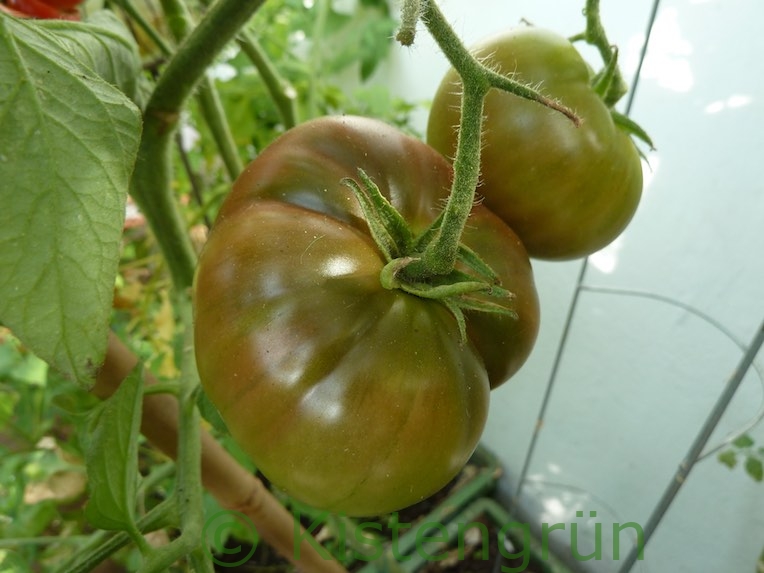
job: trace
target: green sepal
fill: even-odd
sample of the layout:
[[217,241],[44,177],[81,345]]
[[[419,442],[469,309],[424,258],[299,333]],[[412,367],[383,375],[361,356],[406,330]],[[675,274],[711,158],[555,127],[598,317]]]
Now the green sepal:
[[611,114],[614,124],[630,135],[646,143],[650,148],[650,150],[654,150],[655,148],[652,140],[645,130],[633,120],[627,116],[611,108]]
[[344,178],[341,182],[352,190],[357,199],[365,217],[371,233],[388,262],[410,252],[414,241],[414,237],[406,222],[391,203],[382,194],[377,186],[365,172],[364,170],[359,168],[358,174],[363,186],[351,178]]
[[605,63],[605,67],[596,74],[592,80],[592,88],[603,100],[608,107],[612,107],[627,93],[628,89],[620,74],[618,66],[618,48],[615,46],[611,46],[611,56]]
[[494,284],[498,284],[499,278],[492,268],[480,258],[478,254],[464,244],[460,244],[457,258],[458,262],[462,263],[465,267]]
[[[444,275],[436,275],[414,280],[403,272],[410,265],[421,261],[421,253],[438,235],[442,219],[442,214],[419,236],[415,237],[405,220],[390,202],[382,194],[377,186],[362,169],[358,169],[359,182],[351,178],[344,178],[341,182],[353,192],[365,217],[371,235],[386,261],[380,273],[380,282],[384,289],[398,289],[417,297],[439,301],[447,307],[456,320],[462,342],[466,341],[466,326],[464,310],[492,313],[517,318],[517,312],[501,304],[514,298],[514,294],[500,286],[498,276],[488,264],[483,261],[477,253],[463,244],[458,245],[457,262],[461,268]],[[486,298],[494,298],[497,302],[491,301]],[[473,295],[482,295],[478,299]]]

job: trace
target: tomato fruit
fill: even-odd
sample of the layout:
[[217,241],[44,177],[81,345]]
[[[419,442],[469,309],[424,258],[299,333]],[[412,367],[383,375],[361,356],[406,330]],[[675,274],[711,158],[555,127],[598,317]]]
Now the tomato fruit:
[[[541,105],[496,89],[491,89],[485,99],[481,165],[482,185],[477,189],[487,207],[503,219],[520,237],[532,257],[557,260],[586,256],[606,246],[622,232],[636,211],[642,191],[642,172],[639,154],[629,135],[614,124],[610,110],[590,85],[591,71],[574,46],[567,40],[552,32],[532,27],[523,27],[487,39],[473,49],[473,53],[499,72],[530,85],[540,86],[541,91],[575,111],[582,121],[578,128],[563,115]],[[461,87],[459,77],[452,68],[447,73],[436,92],[428,120],[427,142],[448,157],[453,157],[456,147]]]
[[19,15],[42,19],[67,19],[74,20],[79,19],[79,14],[74,10],[83,0],[7,0],[6,4],[14,13]]
[[466,311],[468,340],[462,342],[454,316],[441,303],[381,287],[379,274],[386,261],[372,238],[355,196],[341,181],[363,169],[416,232],[424,231],[437,215],[449,191],[452,173],[449,163],[431,147],[377,120],[355,117],[325,117],[301,124],[274,141],[243,171],[221,208],[199,260],[194,289],[196,359],[203,387],[237,441],[269,480],[303,503],[349,515],[379,515],[413,504],[440,489],[459,471],[476,447],[484,426],[491,389],[515,373],[531,351],[538,327],[538,303],[529,259],[520,241],[504,223],[482,206],[474,208],[463,242],[481,255],[515,296],[511,304],[518,317]]
[[75,8],[84,1],[82,0],[42,0],[46,3],[50,5],[58,8],[62,10],[71,10]]

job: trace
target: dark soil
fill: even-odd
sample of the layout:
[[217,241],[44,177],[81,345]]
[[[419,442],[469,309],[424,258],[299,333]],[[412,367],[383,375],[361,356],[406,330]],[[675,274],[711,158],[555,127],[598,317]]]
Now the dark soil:
[[[499,527],[489,519],[479,518],[474,521],[484,523],[488,532],[486,544],[482,533],[475,528],[476,535],[470,537],[469,530],[465,533],[465,543],[461,551],[455,548],[438,555],[438,559],[426,563],[417,573],[544,573],[544,568],[532,561],[524,564],[523,559],[506,559],[499,549],[498,533]],[[251,544],[231,538],[225,546],[232,551],[230,555],[215,555],[215,571],[222,573],[285,573],[294,571],[294,567],[265,543],[260,543],[246,563],[233,565],[239,562],[252,548]],[[476,471],[475,466],[467,465],[461,473],[439,492],[421,502],[397,512],[397,523],[415,524],[431,512]],[[362,522],[377,521],[381,526],[381,535],[390,539],[392,534],[388,526],[389,521],[387,517],[361,519]],[[363,561],[357,561],[348,566],[348,571],[352,572],[357,571],[368,563]],[[514,550],[504,549],[504,554],[511,554]],[[318,538],[323,537],[319,531]],[[309,526],[309,522],[302,525]],[[406,530],[400,530],[405,534]]]

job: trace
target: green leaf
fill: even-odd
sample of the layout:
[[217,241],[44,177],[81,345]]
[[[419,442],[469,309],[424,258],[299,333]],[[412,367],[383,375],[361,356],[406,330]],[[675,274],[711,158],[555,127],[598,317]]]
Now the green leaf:
[[89,434],[91,438],[85,449],[85,459],[89,482],[90,497],[84,515],[95,526],[103,529],[137,531],[133,515],[137,487],[138,467],[138,440],[142,410],[142,396],[143,380],[142,369],[139,365],[122,383],[116,392],[95,410]]
[[27,560],[17,553],[6,549],[0,550],[0,573],[24,573],[31,571],[31,567]]
[[102,10],[95,13],[85,22],[75,22],[60,20],[41,20],[38,25],[44,30],[52,32],[73,58],[85,65],[107,82],[116,86],[134,102],[138,92],[138,82],[141,75],[141,62],[139,53],[131,33],[112,11]]
[[[114,282],[116,276],[128,184],[137,151],[141,125],[140,112],[124,94],[74,57],[65,46],[74,40],[62,41],[55,32],[35,22],[0,15],[0,205],[0,321],[10,328],[34,353],[69,377],[88,387],[105,354]],[[109,49],[105,43],[87,49],[83,41],[81,50],[93,52]]]
[[732,442],[734,446],[740,449],[743,449],[751,447],[754,445],[754,441],[748,434],[743,434],[737,438]]
[[736,454],[734,450],[727,450],[719,453],[718,458],[719,461],[731,469],[737,465],[737,459]]
[[745,464],[745,469],[747,473],[754,481],[761,482],[764,480],[764,465],[760,459],[753,457],[747,457]]
[[361,79],[365,81],[371,77],[381,61],[385,59],[390,45],[390,38],[394,32],[397,25],[392,19],[374,21],[368,24],[362,32],[360,40],[360,46],[361,66],[360,71]]
[[357,62],[360,62],[360,73],[362,81],[368,79],[376,69],[378,65],[387,56],[397,24],[395,20],[389,17],[387,9],[382,10],[378,3],[365,3],[357,6],[351,15],[331,11],[328,16],[326,32],[321,42],[328,57],[322,62],[329,73],[336,73]]

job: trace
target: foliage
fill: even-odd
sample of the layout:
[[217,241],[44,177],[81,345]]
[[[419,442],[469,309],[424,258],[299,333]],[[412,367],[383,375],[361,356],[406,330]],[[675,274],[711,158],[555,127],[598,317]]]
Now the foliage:
[[757,447],[754,440],[749,435],[745,434],[733,440],[731,446],[718,454],[719,461],[731,469],[735,468],[741,460],[745,471],[750,478],[757,482],[762,482],[764,479],[764,447]]

